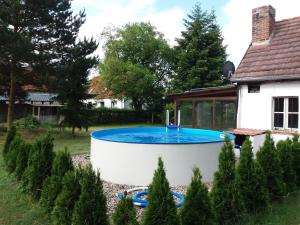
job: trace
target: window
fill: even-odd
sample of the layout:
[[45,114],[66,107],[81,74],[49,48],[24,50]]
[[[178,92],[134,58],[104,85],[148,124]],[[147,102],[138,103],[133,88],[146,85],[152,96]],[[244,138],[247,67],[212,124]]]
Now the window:
[[105,104],[102,100],[100,103],[100,107],[104,107],[105,105]]
[[260,85],[256,85],[258,84],[254,85],[248,85],[248,93],[259,93],[260,91]]
[[299,107],[298,97],[276,97],[273,102],[274,106],[273,127],[276,128],[293,129],[297,129],[298,127]]

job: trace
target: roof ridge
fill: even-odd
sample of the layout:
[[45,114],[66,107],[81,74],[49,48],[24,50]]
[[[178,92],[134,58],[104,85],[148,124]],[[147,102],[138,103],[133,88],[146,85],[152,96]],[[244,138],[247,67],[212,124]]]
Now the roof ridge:
[[296,17],[289,18],[276,21],[276,23],[286,22],[287,21],[291,20],[300,19],[300,16],[296,16]]

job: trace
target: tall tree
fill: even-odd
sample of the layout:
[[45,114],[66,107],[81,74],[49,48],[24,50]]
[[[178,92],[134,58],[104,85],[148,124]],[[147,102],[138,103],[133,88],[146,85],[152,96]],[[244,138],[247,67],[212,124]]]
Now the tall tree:
[[16,93],[16,89],[21,87],[26,81],[38,84],[46,83],[52,70],[50,68],[62,61],[66,55],[65,48],[74,43],[79,29],[84,21],[85,15],[82,11],[77,15],[73,15],[71,8],[71,0],[60,0],[54,1],[32,0],[25,1],[19,0],[0,0],[0,31],[1,35],[0,42],[0,72],[1,80],[5,80],[9,94],[9,100],[7,120],[9,129],[12,126]]
[[176,39],[178,44],[175,48],[177,57],[175,73],[172,87],[174,92],[190,90],[192,88],[197,88],[221,85],[223,82],[221,78],[222,70],[226,57],[225,48],[222,44],[223,38],[219,27],[216,21],[216,17],[214,12],[202,11],[200,4],[196,4],[191,13],[187,15],[187,19],[184,20],[185,31],[181,31],[181,38]]
[[161,33],[157,32],[155,28],[150,23],[134,23],[132,24],[128,24],[124,27],[116,31],[116,34],[110,34],[105,46],[106,51],[104,60],[100,65],[100,69],[101,73],[104,77],[107,86],[116,98],[124,98],[131,100],[133,106],[136,110],[140,110],[144,106],[150,109],[154,110],[161,105],[160,102],[164,93],[164,87],[166,87],[168,79],[172,73],[171,64],[172,60],[172,52],[166,41]]

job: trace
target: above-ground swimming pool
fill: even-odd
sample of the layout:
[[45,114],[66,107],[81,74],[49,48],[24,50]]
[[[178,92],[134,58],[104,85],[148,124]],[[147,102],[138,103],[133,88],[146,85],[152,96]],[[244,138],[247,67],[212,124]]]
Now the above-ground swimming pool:
[[[186,185],[190,183],[192,174],[192,170],[194,166],[200,167],[204,182],[212,182],[214,172],[218,169],[218,158],[224,139],[224,132],[186,128],[145,127],[138,127],[134,128],[124,128],[101,130],[92,132],[91,137],[91,162],[94,170],[99,170],[103,179],[114,183],[132,185],[147,185],[151,182],[154,172],[157,167],[158,156],[163,159],[166,171],[167,177],[171,185]],[[232,140],[235,137],[231,135]]]

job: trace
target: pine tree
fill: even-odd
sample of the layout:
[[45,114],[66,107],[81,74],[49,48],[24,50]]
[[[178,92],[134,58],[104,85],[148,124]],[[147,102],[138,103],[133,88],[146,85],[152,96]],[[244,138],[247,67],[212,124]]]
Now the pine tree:
[[78,171],[68,171],[63,178],[62,183],[62,190],[59,194],[55,201],[55,205],[51,214],[51,217],[52,225],[71,225],[72,223],[72,215],[75,203],[78,199],[80,195],[80,186],[79,181],[81,172],[77,170]]
[[208,194],[208,190],[205,184],[201,182],[202,177],[199,168],[194,168],[192,180],[190,185],[187,190],[185,198],[185,202],[181,211],[180,210],[181,225],[208,225],[215,224],[214,217],[210,200]]
[[27,167],[28,163],[28,159],[30,150],[32,146],[29,144],[27,144],[23,143],[20,147],[16,162],[15,177],[16,175],[17,180],[20,180],[22,177]]
[[262,208],[266,207],[268,204],[268,195],[266,187],[266,183],[264,175],[262,170],[259,164],[255,162],[253,158],[252,145],[251,141],[247,138],[242,145],[240,160],[236,173],[236,182],[237,188],[242,198],[244,207],[247,212],[253,212]]
[[176,69],[175,67],[176,74],[173,81],[173,91],[186,91],[192,88],[197,88],[215,86],[223,84],[221,77],[223,66],[226,58],[225,47],[222,45],[223,39],[220,29],[216,21],[216,17],[214,12],[202,11],[200,4],[196,4],[191,13],[187,15],[187,19],[184,20],[185,31],[181,32],[181,38],[177,39],[178,46],[175,47],[177,58]]
[[4,159],[6,159],[6,154],[8,153],[9,149],[9,147],[15,136],[17,132],[15,127],[14,126],[12,127],[8,130],[8,134],[7,134],[4,146],[2,153]]
[[219,156],[219,170],[215,173],[213,183],[211,194],[212,204],[215,214],[218,223],[226,225],[233,224],[237,221],[243,212],[243,206],[241,197],[238,192],[235,183],[235,178],[236,174],[235,167],[235,156],[233,150],[233,146],[229,138],[227,136],[225,139],[225,143],[222,148],[221,152]]
[[24,173],[23,180],[23,187],[25,191],[31,193],[35,199],[39,199],[40,197],[43,182],[51,173],[52,163],[54,155],[53,150],[53,139],[49,133],[44,136],[36,141],[31,149],[28,161],[28,165]]
[[101,182],[99,174],[95,174],[90,166],[89,166],[83,170],[80,181],[81,191],[80,196],[78,200],[75,204],[72,216],[72,225],[109,225],[108,219],[106,213],[107,212],[106,205],[106,198],[103,192],[102,182]]
[[54,202],[56,198],[61,190],[62,186],[62,180],[65,173],[71,170],[73,170],[73,166],[71,157],[69,153],[68,154],[67,149],[64,150],[66,151],[59,151],[56,155],[54,159],[52,168],[51,172],[51,176],[46,178],[43,184],[40,202],[43,207],[50,213],[52,210],[54,206]]
[[283,140],[279,141],[276,146],[277,148],[280,165],[282,169],[283,180],[286,186],[286,191],[288,192],[292,192],[296,190],[297,186],[297,177],[296,173],[294,169],[294,156],[292,146],[292,142],[288,139],[284,141]]
[[127,198],[125,194],[122,199],[119,201],[117,206],[112,216],[113,222],[114,225],[138,225],[138,223],[136,219],[136,211],[134,207],[133,202],[131,198]]
[[299,135],[297,134],[293,136],[292,143],[292,149],[294,157],[294,159],[293,166],[296,173],[296,179],[297,187],[300,188],[300,156],[300,148]]
[[159,157],[158,163],[158,167],[154,174],[153,180],[149,187],[149,191],[147,199],[148,203],[142,219],[142,225],[155,225],[159,224],[170,225],[179,225],[179,219],[177,214],[177,210],[171,193],[168,180],[167,180],[162,159]]
[[24,144],[23,140],[21,139],[20,135],[16,135],[12,142],[11,143],[9,147],[9,151],[7,152],[6,159],[6,168],[9,173],[13,173],[15,171],[16,167],[16,163],[18,154],[20,150],[22,144]]
[[281,198],[285,193],[285,186],[283,180],[281,167],[277,152],[275,148],[274,142],[271,136],[271,134],[269,131],[266,135],[263,145],[257,153],[257,159],[260,165],[264,172],[266,179],[266,183],[270,199],[271,200],[275,200]]

